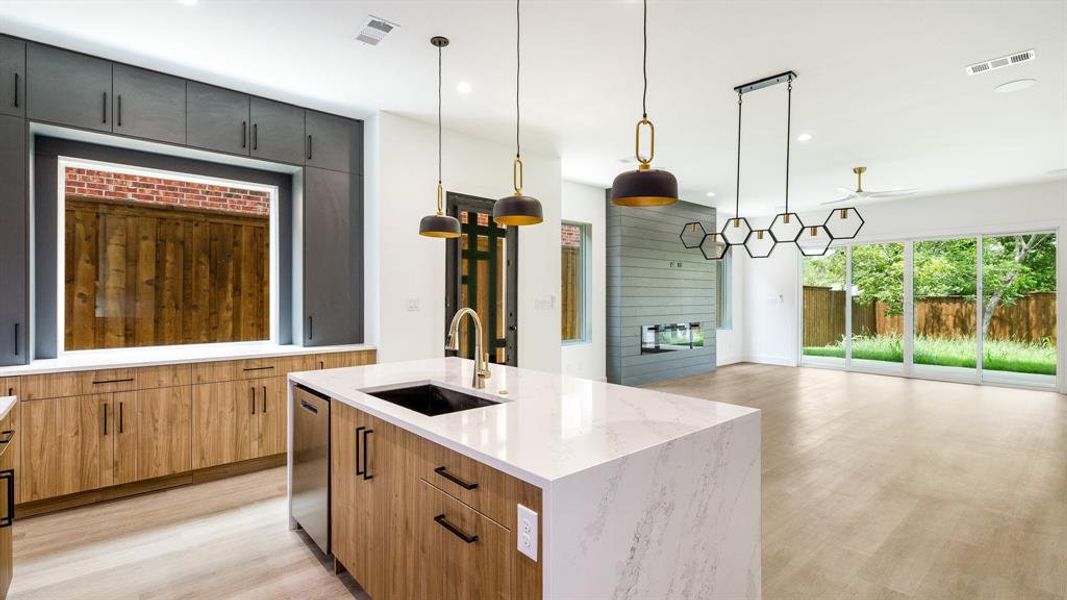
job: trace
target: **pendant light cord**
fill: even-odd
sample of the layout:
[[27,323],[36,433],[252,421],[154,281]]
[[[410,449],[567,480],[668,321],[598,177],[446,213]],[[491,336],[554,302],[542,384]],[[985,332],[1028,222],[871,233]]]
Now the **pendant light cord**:
[[438,88],[437,92],[438,100],[437,106],[438,134],[438,185],[442,184],[442,157],[443,153],[442,146],[442,56],[442,49],[439,45],[438,50]]
[[647,62],[648,41],[647,32],[647,0],[643,0],[643,51],[642,64],[643,80],[642,109],[643,119],[647,119],[647,95],[648,85]]
[[789,190],[790,168],[791,125],[791,105],[792,83],[792,78],[790,77],[787,88],[787,134],[786,155],[785,178],[785,214],[789,214]]
[[735,219],[740,218],[739,208],[740,188],[741,147],[742,104],[742,92],[738,92],[738,115],[737,138],[736,182],[735,189],[736,189],[735,208]]
[[520,6],[520,0],[516,0],[516,96],[515,100],[516,112],[516,158],[521,157],[520,136],[520,80],[521,58],[521,29]]

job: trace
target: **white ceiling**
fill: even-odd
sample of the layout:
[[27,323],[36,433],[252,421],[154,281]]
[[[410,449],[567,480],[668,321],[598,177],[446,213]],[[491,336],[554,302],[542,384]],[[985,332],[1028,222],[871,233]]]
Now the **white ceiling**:
[[[791,68],[800,75],[794,87],[793,134],[812,133],[812,142],[793,145],[791,198],[798,209],[841,196],[836,187],[853,185],[852,165],[868,165],[865,188],[918,187],[926,194],[1048,180],[1050,171],[1067,167],[1067,1],[1024,2],[651,1],[649,112],[657,131],[656,165],[673,171],[695,202],[707,191],[717,192],[713,204],[733,205],[737,106],[734,86]],[[448,128],[508,143],[513,135],[514,4],[508,0],[391,2],[203,0],[193,7],[173,1],[7,1],[0,3],[0,31],[341,113],[362,116],[380,108],[432,121],[435,107],[436,52],[427,41],[437,33],[453,39],[445,55],[445,120]],[[572,1],[529,0],[523,4],[523,116],[525,148],[560,154],[565,178],[605,186],[624,165],[619,159],[632,153],[633,127],[640,114],[641,3],[634,0]],[[785,88],[781,86],[746,95],[741,212],[772,214],[781,203],[784,171]],[[1038,52],[1034,62],[977,76],[965,75],[964,65],[1031,48]],[[376,48],[353,39],[369,13],[401,25]],[[995,85],[1020,78],[1037,78],[1035,87],[1011,94],[993,93]],[[454,89],[460,80],[471,82],[474,92],[463,96]]]

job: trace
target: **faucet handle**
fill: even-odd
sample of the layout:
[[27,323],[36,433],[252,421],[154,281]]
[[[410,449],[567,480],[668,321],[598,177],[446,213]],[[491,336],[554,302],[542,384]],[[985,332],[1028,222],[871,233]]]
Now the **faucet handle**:
[[491,371],[489,367],[489,357],[487,352],[483,356],[483,363],[486,367],[480,371],[480,376],[484,379],[491,379]]

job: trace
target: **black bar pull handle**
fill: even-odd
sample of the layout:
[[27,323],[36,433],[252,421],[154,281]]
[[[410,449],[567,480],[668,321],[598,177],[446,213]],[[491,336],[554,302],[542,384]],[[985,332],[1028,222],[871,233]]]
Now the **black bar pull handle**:
[[252,133],[252,150],[258,150],[258,123],[254,123]]
[[0,528],[10,527],[15,519],[15,489],[14,485],[15,481],[13,468],[0,471],[0,479],[6,480],[7,492],[6,515],[0,519]]
[[106,436],[108,435],[108,403],[103,403],[103,416],[102,423],[103,435]]
[[369,468],[368,464],[369,455],[368,436],[374,432],[373,429],[366,428],[363,434],[363,480],[369,480],[374,477],[369,472]]
[[468,544],[474,543],[479,539],[477,535],[469,535],[448,521],[445,514],[440,514],[434,517],[434,521],[455,535]]
[[313,405],[309,403],[305,400],[300,400],[300,404],[302,408],[314,414],[318,414],[318,409]]
[[124,433],[124,402],[120,401],[119,406],[119,432],[120,434]]
[[17,71],[14,75],[14,107],[19,107],[20,103],[20,75]]
[[242,149],[247,147],[247,121],[242,121],[241,145]]
[[441,466],[434,469],[434,472],[448,480],[462,487],[467,490],[473,490],[479,487],[479,483],[469,483],[448,472],[446,466]]
[[313,339],[313,318],[310,314],[308,317],[308,338],[309,340]]
[[126,383],[133,382],[135,378],[129,377],[131,378],[125,378],[105,380],[95,380],[91,382],[94,385],[98,385],[120,383]]
[[274,366],[261,366],[257,367],[243,367],[243,371],[247,372],[252,371],[271,370],[275,368]]
[[17,356],[20,354],[20,344],[19,329],[20,325],[17,321],[14,325],[14,355]]
[[107,119],[108,105],[107,98],[108,94],[106,91],[102,93],[102,121],[105,125],[107,123]]
[[255,389],[253,385],[250,389],[250,413],[254,415],[256,411],[255,396]]
[[13,439],[15,432],[14,430],[5,430],[0,433],[0,446],[8,443]]
[[367,427],[361,426],[356,428],[354,440],[355,444],[355,475],[364,475],[364,471],[362,470],[360,456],[361,434]]
[[311,134],[307,134],[307,155],[306,157],[308,161],[312,159],[313,139]]
[[263,385],[262,389],[263,393],[262,408],[262,413],[267,413],[267,387]]
[[120,93],[117,97],[117,107],[116,126],[121,128],[122,124],[122,96]]

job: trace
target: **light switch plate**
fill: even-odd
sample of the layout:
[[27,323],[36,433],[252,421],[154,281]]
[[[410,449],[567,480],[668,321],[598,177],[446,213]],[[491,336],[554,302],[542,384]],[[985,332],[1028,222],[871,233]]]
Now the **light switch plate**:
[[539,538],[538,533],[539,529],[538,524],[538,513],[520,504],[517,507],[517,547],[519,551],[536,562],[538,558]]

